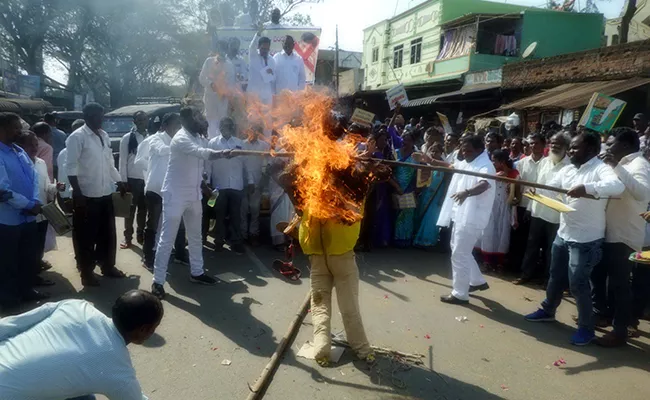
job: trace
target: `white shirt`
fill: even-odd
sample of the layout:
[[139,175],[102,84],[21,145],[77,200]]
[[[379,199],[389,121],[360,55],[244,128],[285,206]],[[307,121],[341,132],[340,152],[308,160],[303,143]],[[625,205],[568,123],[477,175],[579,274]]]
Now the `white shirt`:
[[[230,158],[221,158],[214,160],[208,162],[206,168],[208,179],[214,188],[240,190],[244,189],[244,177],[246,174],[246,184],[254,184],[252,174],[247,174],[245,170],[244,163],[245,157],[238,156]],[[226,150],[243,149],[243,143],[240,139],[233,137],[226,139],[222,136],[218,136],[209,142],[208,147],[213,150]]]
[[[566,204],[577,210],[575,212],[561,213],[558,235],[561,239],[569,242],[588,243],[604,238],[606,222],[605,210],[608,202],[607,197],[620,196],[626,188],[617,177],[612,168],[608,166],[596,157],[593,158],[578,168],[571,164],[568,165],[558,172],[548,185],[568,190],[579,185],[584,185],[587,194],[600,198],[599,200],[583,198],[574,198],[563,195]],[[554,197],[557,193],[546,193],[547,196]]]
[[59,154],[57,158],[57,162],[59,167],[59,173],[58,182],[64,183],[66,185],[66,189],[58,194],[63,198],[70,198],[72,195],[72,189],[69,182],[67,170],[66,171],[67,150],[65,147]]
[[144,171],[142,167],[135,164],[135,161],[137,153],[137,148],[135,153],[129,153],[129,148],[128,150],[131,135],[135,134],[138,145],[144,140],[144,136],[134,128],[130,132],[122,137],[120,142],[119,157],[119,171],[122,182],[127,182],[127,178],[136,179],[144,179]]
[[[247,173],[251,175],[255,185],[259,185],[265,168],[269,163],[269,158],[261,156],[246,156],[244,159],[244,165]],[[242,145],[244,150],[263,151],[270,151],[270,144],[261,140],[257,140],[253,142],[249,141],[244,141]]]
[[[548,185],[549,183],[557,174],[561,170],[569,164],[569,158],[566,156],[556,164],[552,161],[551,157],[546,157],[541,160],[539,164],[536,182],[542,184]],[[554,224],[560,224],[560,213],[535,201],[531,201],[529,205],[532,217],[543,219],[545,221]],[[549,193],[548,195],[555,198],[556,194]]]
[[[217,57],[208,57],[205,61],[200,74],[199,80],[204,89],[204,100],[206,117],[209,121],[215,120],[219,121],[228,115],[229,105],[229,97],[233,94],[236,82],[235,67],[227,58],[219,62]],[[214,82],[221,92],[215,92],[211,86]]]
[[[525,181],[532,182],[537,182],[538,173],[541,162],[544,158],[543,157],[536,161],[532,158],[532,155],[523,158],[518,161],[515,168],[519,171],[520,179]],[[519,206],[530,210],[530,199],[524,196],[523,195]],[[523,194],[527,189],[524,185],[521,189]]]
[[[468,175],[456,173],[452,177],[449,188],[446,195],[437,224],[439,226],[447,227],[453,221],[456,226],[470,227],[474,229],[483,230],[487,225],[489,221],[495,197],[495,185],[493,181],[487,181],[489,184],[489,188],[479,195],[468,197],[462,204],[458,204],[451,196],[456,193],[473,188],[484,179]],[[463,161],[458,161],[454,167],[459,170],[463,170],[495,175],[496,171],[486,151],[484,151],[471,162]]]
[[201,184],[203,180],[204,162],[209,159],[210,155],[213,153],[210,149],[203,147],[203,141],[199,135],[194,136],[182,127],[174,136],[170,144],[170,157],[161,192],[170,192],[174,196],[184,200],[201,201]]
[[459,162],[458,157],[459,149],[456,149],[449,154],[445,156],[445,161],[450,164],[454,165],[455,163]]
[[247,85],[248,81],[249,72],[248,68],[248,64],[239,54],[232,58],[229,57],[229,61],[233,64],[235,76],[235,80],[243,90],[243,85]]
[[66,141],[67,157],[65,166],[68,176],[76,176],[83,196],[93,198],[97,198],[111,195],[115,190],[115,183],[121,181],[121,177],[115,166],[109,137],[105,131],[100,130],[100,136],[96,135],[88,126],[84,125],[72,133]]
[[[145,192],[150,191],[162,196],[162,187],[166,175],[169,162],[169,157],[171,152],[170,147],[172,139],[164,130],[146,139],[146,145],[141,144],[138,150],[138,156],[136,163],[146,162]],[[143,153],[141,157],[140,150],[142,146]]]
[[645,212],[650,201],[650,163],[643,157],[641,151],[622,158],[614,171],[620,180],[626,187],[620,199],[611,199],[606,209],[606,243],[624,243],[635,251],[641,251],[644,244],[646,221],[639,215]]
[[[51,183],[47,171],[47,166],[44,160],[40,158],[36,157],[34,164],[38,181],[39,195],[39,200],[42,205],[45,205],[54,200],[57,190],[56,184]],[[45,217],[41,214],[36,216],[36,222],[41,222],[45,220]]]
[[59,302],[46,304],[24,314],[0,319],[0,391],[2,400],[59,400],[91,394],[101,394],[112,400],[143,400],[143,396],[124,340],[111,320],[84,300],[66,300]]
[[303,90],[305,87],[305,81],[306,79],[304,61],[294,50],[289,56],[283,51],[274,55],[275,65],[276,63],[275,71],[276,75],[275,86],[275,93],[279,94],[284,90],[288,90],[292,92]]
[[[249,75],[247,92],[258,96],[260,100],[265,104],[271,104],[273,99],[275,84],[275,60],[269,55],[265,60],[259,55],[258,46],[259,35],[256,33],[251,42],[249,48]],[[272,72],[265,82],[261,73],[266,75],[269,68]]]
[[150,147],[151,140],[155,137],[160,134],[160,131],[155,134],[147,136],[138,146],[137,153],[134,162],[137,166],[143,170],[145,182],[149,173],[148,168]]

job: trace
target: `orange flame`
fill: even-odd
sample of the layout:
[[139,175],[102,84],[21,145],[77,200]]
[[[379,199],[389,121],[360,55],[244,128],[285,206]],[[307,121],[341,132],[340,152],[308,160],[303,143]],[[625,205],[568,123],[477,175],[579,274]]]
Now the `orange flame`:
[[[311,216],[320,219],[336,219],[350,223],[361,220],[362,201],[355,193],[354,183],[347,184],[345,176],[360,179],[355,169],[358,144],[362,138],[354,135],[346,135],[341,140],[333,136],[337,126],[330,113],[334,105],[334,100],[329,94],[308,88],[300,92],[290,92],[286,91],[275,97],[273,107],[262,103],[256,95],[242,92],[238,85],[234,88],[226,83],[224,74],[213,74],[218,92],[221,96],[225,87],[231,87],[229,95],[233,105],[245,105],[249,125],[262,125],[267,130],[277,131],[279,135],[277,142],[272,138],[261,139],[270,141],[273,147],[272,152],[282,149],[294,153],[296,197],[299,201],[298,208],[309,210]],[[367,184],[372,176],[361,177],[360,181]],[[244,132],[250,137],[251,131]]]

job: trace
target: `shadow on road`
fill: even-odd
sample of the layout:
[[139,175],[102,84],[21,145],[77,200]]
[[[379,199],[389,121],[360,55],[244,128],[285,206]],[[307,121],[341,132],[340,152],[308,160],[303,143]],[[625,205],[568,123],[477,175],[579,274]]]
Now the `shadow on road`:
[[483,302],[488,309],[474,305],[470,303],[467,307],[478,314],[502,324],[519,329],[521,333],[535,338],[539,341],[554,346],[580,352],[596,359],[584,365],[573,367],[567,367],[563,368],[566,374],[571,375],[578,374],[582,372],[602,370],[613,368],[626,367],[640,369],[650,372],[650,359],[648,358],[649,346],[637,340],[630,340],[631,344],[637,347],[629,346],[613,349],[602,348],[594,344],[583,347],[571,345],[568,340],[575,331],[575,327],[571,327],[559,322],[551,323],[535,323],[526,321],[522,315],[504,307],[499,303],[478,295],[471,296]]

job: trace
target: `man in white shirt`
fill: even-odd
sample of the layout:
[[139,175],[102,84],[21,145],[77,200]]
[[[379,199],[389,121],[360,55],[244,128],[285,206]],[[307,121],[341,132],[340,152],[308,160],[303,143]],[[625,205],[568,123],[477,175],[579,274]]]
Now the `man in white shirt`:
[[230,98],[233,97],[236,85],[236,78],[234,66],[227,57],[228,44],[224,41],[218,41],[217,46],[217,56],[207,58],[202,68],[199,78],[200,82],[204,88],[204,99],[206,118],[209,125],[208,134],[210,138],[218,137],[218,129],[220,121],[230,113]]
[[454,133],[449,133],[445,135],[444,141],[445,161],[448,163],[453,165],[458,161],[459,147],[459,136]]
[[141,400],[145,399],[135,373],[127,347],[128,343],[142,344],[151,337],[160,323],[164,313],[162,303],[151,294],[141,290],[132,290],[118,298],[112,307],[112,319],[108,317],[84,300],[66,300],[54,303],[48,303],[24,314],[0,319],[0,390],[3,400],[21,400],[28,399],[59,400],[73,398],[94,398],[93,394],[101,394],[112,400]]
[[[234,252],[238,254],[244,254],[244,249],[242,244],[241,219],[242,200],[245,190],[250,193],[254,190],[254,181],[252,172],[245,169],[244,165],[245,157],[240,156],[215,159],[207,164],[206,169],[211,187],[219,190],[219,194],[214,207],[214,211],[216,223],[214,231],[215,243],[215,250],[222,251],[225,237],[225,218],[229,215],[230,235],[230,241]],[[238,138],[233,136],[235,132],[235,124],[231,118],[223,118],[220,127],[221,135],[211,140],[207,146],[211,149],[216,151],[243,150],[243,142]]]
[[[169,161],[170,149],[170,144],[174,136],[181,128],[179,115],[175,113],[168,113],[163,116],[160,132],[150,136],[140,144],[135,162],[143,167],[146,176],[145,193],[148,215],[145,231],[143,249],[143,266],[152,272],[154,268],[155,250],[159,236],[163,207],[162,188]],[[185,230],[184,225],[181,221],[174,245],[174,256],[176,261],[182,264],[189,265],[185,242]]]
[[546,292],[546,298],[542,303],[542,308],[526,317],[527,321],[538,322],[554,321],[557,308],[561,303],[564,291],[568,285],[576,301],[578,312],[578,329],[571,339],[572,344],[582,346],[589,344],[595,337],[592,305],[589,280],[594,266],[601,260],[602,246],[605,235],[607,198],[621,195],[626,188],[611,168],[598,159],[601,142],[599,135],[592,133],[583,133],[572,139],[569,149],[570,165],[563,168],[548,185],[567,190],[566,203],[577,211],[562,214],[557,236],[553,244],[551,260],[550,277]]
[[[248,156],[244,158],[244,163],[247,174],[252,176],[254,188],[243,193],[241,213],[242,229],[242,236],[244,240],[250,239],[250,243],[254,246],[259,245],[259,218],[262,188],[262,178],[267,168],[269,161],[268,157],[252,156]],[[243,149],[247,150],[267,152],[270,150],[270,145],[265,141],[260,139],[263,135],[263,127],[259,126],[254,126],[251,132],[251,136],[242,144]],[[249,212],[250,214],[250,223],[249,220]]]
[[[437,225],[443,227],[448,227],[453,223],[451,238],[451,260],[453,275],[453,289],[451,294],[441,297],[441,301],[452,304],[465,304],[469,302],[469,293],[478,290],[485,290],[490,288],[481,273],[472,253],[473,248],[489,221],[495,196],[495,186],[493,182],[465,174],[454,174],[441,210]],[[457,169],[489,174],[496,174],[495,169],[485,149],[482,139],[477,136],[468,136],[461,140],[461,151],[464,157],[464,161],[459,162],[453,167]]]
[[286,90],[293,92],[304,90],[306,78],[304,62],[303,58],[294,52],[295,41],[292,36],[287,35],[284,40],[283,47],[283,51],[274,55],[275,65],[276,63],[275,72],[276,77],[275,84],[275,93],[279,94]]
[[244,11],[237,17],[235,23],[235,27],[248,28],[253,27],[256,22],[257,17],[259,13],[259,5],[257,0],[248,0],[248,12]]
[[[271,40],[267,37],[261,37],[260,31],[254,35],[249,47],[249,74],[247,91],[249,106],[254,105],[260,108],[258,112],[262,115],[263,121],[251,121],[251,123],[263,123],[265,127],[271,126],[270,115],[270,108],[273,102],[273,97],[275,93],[275,81],[276,77],[275,72],[275,60],[269,54],[270,50]],[[271,132],[268,128],[264,134],[270,136]]]
[[126,183],[129,191],[132,195],[132,202],[129,217],[125,219],[124,241],[120,245],[121,249],[131,248],[134,230],[134,222],[137,208],[137,230],[136,239],[138,244],[142,245],[144,241],[144,231],[147,211],[144,193],[144,170],[140,166],[135,164],[138,146],[148,134],[147,129],[149,121],[148,115],[143,111],[137,111],[133,117],[134,126],[132,127],[131,131],[122,137],[120,142],[119,157],[119,171],[122,183]]
[[[521,285],[530,281],[534,276],[537,268],[540,250],[542,248],[545,281],[547,281],[550,268],[552,246],[559,228],[560,214],[556,211],[537,202],[531,201],[528,206],[531,211],[531,220],[524,257],[521,266],[521,276],[512,283],[516,285]],[[550,138],[550,149],[549,156],[540,160],[537,172],[537,177],[534,181],[541,184],[548,184],[565,166],[569,165],[569,160],[566,154],[571,138],[564,133],[557,133]]]
[[104,119],[104,108],[96,103],[88,103],[83,110],[85,125],[71,134],[66,141],[67,154],[66,167],[70,184],[73,189],[73,236],[77,244],[75,251],[77,265],[81,273],[81,278],[83,286],[99,286],[99,282],[93,272],[98,263],[105,277],[122,278],[126,275],[115,267],[116,249],[116,236],[115,219],[112,196],[116,186],[123,196],[126,192],[126,187],[121,181],[121,177],[115,166],[109,136],[101,127]]
[[620,199],[610,199],[606,213],[606,233],[603,248],[603,257],[600,263],[595,266],[591,276],[592,282],[592,298],[597,322],[608,324],[613,319],[613,330],[598,340],[598,344],[609,347],[625,345],[628,337],[627,328],[631,321],[631,298],[630,275],[636,263],[629,261],[630,254],[643,250],[646,222],[639,216],[645,212],[650,201],[650,163],[641,155],[639,137],[634,130],[627,128],[616,128],[611,132],[607,142],[608,150],[603,158],[604,162],[613,168],[615,173],[626,187]]
[[219,152],[203,147],[203,141],[198,132],[201,128],[197,119],[198,111],[190,107],[185,107],[180,110],[180,116],[182,128],[174,136],[170,143],[169,162],[161,190],[163,201],[163,219],[160,237],[155,255],[152,293],[162,299],[165,295],[164,286],[173,243],[176,239],[178,230],[182,220],[185,224],[187,236],[191,271],[190,282],[208,285],[216,285],[216,280],[204,273],[203,262],[201,228],[202,214],[201,193],[208,194],[209,190],[203,180],[204,162],[224,156],[225,152]]
[[275,8],[272,10],[271,17],[271,21],[266,24],[267,28],[274,29],[282,29],[286,27],[280,23],[282,16],[281,10],[279,8]]
[[[516,234],[511,236],[509,255],[509,261],[513,269],[518,270],[522,263],[524,256],[531,223],[529,199],[522,196],[519,203],[516,208],[518,225]],[[519,172],[519,179],[524,181],[535,182],[537,179],[538,169],[543,158],[544,149],[546,145],[546,137],[540,134],[533,134],[526,139],[530,145],[531,154],[521,159],[515,163],[515,167]],[[522,194],[526,188],[522,188]]]

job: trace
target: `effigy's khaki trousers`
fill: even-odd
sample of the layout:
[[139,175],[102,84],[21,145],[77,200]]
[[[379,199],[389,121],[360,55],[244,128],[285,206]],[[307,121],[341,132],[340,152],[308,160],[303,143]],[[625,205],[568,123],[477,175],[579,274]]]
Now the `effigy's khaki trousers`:
[[353,251],[340,255],[310,255],[311,271],[311,310],[314,335],[315,359],[329,358],[331,346],[331,303],[332,287],[336,288],[337,298],[348,342],[359,358],[365,359],[372,351],[366,336],[359,309],[359,272]]

